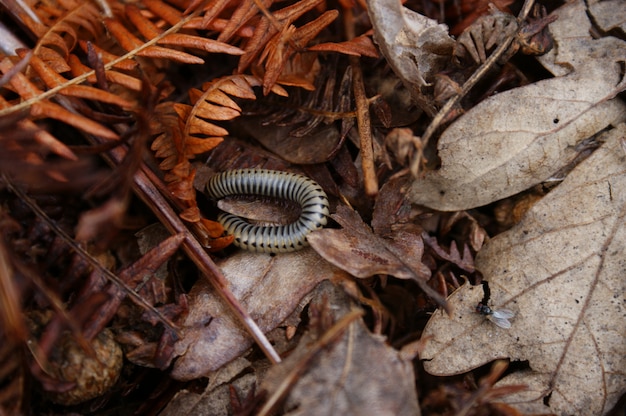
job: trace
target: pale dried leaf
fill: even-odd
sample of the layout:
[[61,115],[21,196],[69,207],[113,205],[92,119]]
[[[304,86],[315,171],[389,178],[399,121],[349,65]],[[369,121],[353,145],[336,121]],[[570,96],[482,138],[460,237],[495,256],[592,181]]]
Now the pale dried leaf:
[[420,92],[422,87],[430,85],[434,80],[434,75],[444,69],[450,61],[454,44],[454,40],[449,36],[447,26],[402,6],[401,2],[397,0],[367,0],[369,14],[374,30],[374,37],[381,51],[392,68],[408,89],[414,93],[414,97],[421,108],[432,115],[435,111],[431,100]]
[[199,393],[193,390],[180,390],[176,395],[158,415],[165,416],[174,416],[185,415],[204,416],[233,414],[231,403],[230,389],[234,388],[240,398],[244,398],[258,383],[258,376],[251,369],[250,362],[243,358],[238,358],[208,376],[210,381],[203,391]]
[[[598,59],[605,60],[612,55],[617,62],[624,57],[624,47],[619,45],[624,43],[615,37],[604,37],[597,39],[592,38],[591,34],[595,29],[589,19],[589,14],[593,14],[593,10],[603,6],[590,6],[589,11],[584,0],[575,0],[564,5],[551,13],[559,18],[550,24],[550,31],[554,39],[554,48],[546,54],[537,58],[542,65],[556,76],[561,76],[590,63],[590,59]],[[610,2],[602,2],[598,4],[608,6],[613,16],[619,16],[620,7],[616,7]],[[593,56],[594,52],[600,56]]]
[[626,32],[626,8],[624,5],[623,0],[608,0],[601,1],[597,0],[589,1],[589,11],[594,20],[603,31],[608,32],[619,28],[622,32]]
[[[230,290],[264,332],[274,329],[293,311],[303,297],[316,285],[321,281],[345,274],[322,259],[312,250],[306,249],[301,251],[273,256],[242,251],[230,257],[219,264],[226,278],[230,283]],[[189,294],[189,313],[184,324],[186,329],[185,335],[175,346],[176,354],[180,356],[173,367],[172,376],[177,379],[188,380],[203,376],[239,356],[254,343],[209,284],[207,279],[203,278],[198,281]]]
[[626,119],[626,105],[620,100],[612,98],[626,87],[620,64],[612,60],[601,62],[593,60],[591,64],[567,76],[546,80],[499,94],[479,104],[449,127],[441,137],[438,146],[442,167],[437,171],[427,174],[425,178],[414,182],[408,195],[412,202],[443,211],[457,211],[484,205],[520,192],[550,178],[554,173],[574,160],[578,153],[577,144],[611,125],[615,125]]
[[477,265],[489,283],[492,308],[507,308],[516,312],[510,329],[499,328],[473,310],[483,296],[482,288],[466,284],[447,299],[456,311],[451,317],[437,311],[426,326],[423,338],[433,337],[421,354],[427,372],[439,375],[460,374],[498,358],[509,358],[514,361],[527,360],[530,370],[511,374],[502,381],[506,384],[528,384],[528,390],[505,398],[523,412],[599,415],[608,413],[626,389],[626,321],[623,317],[626,313],[626,262],[626,156],[620,148],[620,139],[626,135],[624,124],[612,131],[605,144],[570,174],[563,183],[536,204],[514,228],[490,241],[478,255]]
[[[360,319],[350,324],[339,338],[328,347],[317,351],[311,351],[312,347],[321,334],[315,334],[312,329],[304,335],[298,346],[283,363],[270,369],[261,386],[270,396],[288,382],[289,390],[283,407],[289,409],[285,415],[420,415],[415,386],[415,377],[411,360],[402,358],[400,353],[386,344],[383,339],[370,333]],[[308,311],[328,311],[333,321],[338,321],[353,308],[347,295],[340,289],[327,282],[319,286]],[[289,377],[295,373],[297,377],[292,384]],[[313,321],[316,316],[309,316]]]

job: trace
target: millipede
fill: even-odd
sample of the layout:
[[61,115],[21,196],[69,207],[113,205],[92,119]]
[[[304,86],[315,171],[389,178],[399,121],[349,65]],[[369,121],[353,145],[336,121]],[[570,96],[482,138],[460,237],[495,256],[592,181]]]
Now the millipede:
[[312,231],[322,228],[326,225],[329,214],[328,196],[316,182],[302,175],[287,172],[262,169],[239,169],[228,171],[215,175],[208,181],[206,189],[209,196],[215,199],[221,199],[228,196],[241,195],[249,195],[264,196],[290,200],[300,205],[301,209],[300,217],[292,223],[285,225],[254,225],[240,217],[232,214],[224,213],[219,214],[218,221],[223,226],[227,233],[234,236],[234,244],[241,248],[256,252],[275,253],[293,252],[302,249],[307,245],[306,236]]

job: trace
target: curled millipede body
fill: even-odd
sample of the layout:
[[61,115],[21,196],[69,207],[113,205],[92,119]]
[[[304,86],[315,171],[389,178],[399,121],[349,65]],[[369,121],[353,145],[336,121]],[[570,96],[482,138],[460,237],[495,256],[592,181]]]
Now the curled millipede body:
[[207,185],[207,193],[213,198],[218,199],[234,195],[251,195],[266,196],[291,200],[299,204],[301,208],[301,214],[297,221],[287,225],[265,226],[251,224],[239,217],[231,214],[223,213],[218,216],[218,220],[227,232],[235,237],[234,244],[239,247],[255,252],[278,253],[297,251],[307,245],[306,240],[307,234],[326,225],[329,212],[327,195],[316,182],[304,176],[287,172],[258,169],[241,169],[223,172],[211,178]]

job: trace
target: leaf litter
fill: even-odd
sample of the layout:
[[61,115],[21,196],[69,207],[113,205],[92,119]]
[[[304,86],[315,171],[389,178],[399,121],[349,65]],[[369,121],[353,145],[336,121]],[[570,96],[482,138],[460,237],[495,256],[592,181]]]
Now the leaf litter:
[[[312,107],[345,115],[341,129],[333,125],[313,133],[320,123],[333,120],[319,114],[300,125],[301,141],[286,140],[288,127],[274,135],[260,132],[265,146],[289,161],[302,164],[327,163],[302,167],[310,176],[323,176],[339,200],[355,202],[356,211],[341,204],[332,218],[343,228],[323,230],[310,236],[314,250],[275,257],[237,253],[219,261],[227,280],[223,288],[231,291],[252,318],[286,358],[267,372],[240,320],[235,319],[202,276],[188,295],[179,295],[171,305],[167,279],[142,289],[142,296],[157,288],[153,301],[168,318],[177,318],[181,331],[165,331],[158,343],[140,342],[126,357],[138,366],[168,367],[173,356],[172,377],[183,381],[209,378],[203,395],[189,395],[167,411],[199,414],[268,412],[278,403],[287,414],[371,413],[420,414],[411,350],[433,356],[424,366],[433,373],[458,374],[495,359],[527,360],[530,370],[513,372],[495,386],[506,365],[501,361],[471,389],[445,383],[442,405],[463,413],[478,405],[482,411],[518,414],[515,409],[491,401],[498,397],[526,412],[552,412],[605,413],[624,389],[623,313],[624,270],[624,172],[614,165],[617,158],[624,167],[624,126],[616,137],[592,137],[624,120],[625,106],[614,98],[623,88],[623,41],[613,38],[592,39],[584,2],[571,2],[557,12],[561,17],[555,26],[558,49],[540,60],[558,77],[497,95],[466,114],[446,130],[439,144],[443,168],[412,184],[411,202],[456,212],[450,215],[431,212],[402,198],[412,178],[398,174],[386,182],[376,199],[371,229],[366,221],[372,201],[362,197],[358,167],[343,140],[359,141],[345,126],[353,122],[349,94],[334,94],[343,100],[334,107]],[[412,92],[419,107],[431,116],[445,100],[433,104],[431,86],[446,70],[455,46],[445,27],[394,2],[372,1],[369,9],[375,35],[386,58]],[[487,234],[481,212],[457,210],[483,205],[541,183],[577,158],[580,144],[589,139],[608,142],[526,215],[519,225],[482,247]],[[397,352],[398,338],[382,338],[397,326],[417,338],[420,326],[412,322],[417,310],[423,317],[436,300],[445,305],[442,294],[457,287],[460,273],[473,273],[474,253],[491,289],[487,305],[495,311],[514,310],[499,327],[487,320],[495,314],[475,307],[487,297],[480,288],[466,284],[451,295],[452,319],[437,312],[420,340]],[[284,55],[265,56],[265,90],[283,91],[279,74],[303,36],[315,37],[312,30],[289,39],[292,28],[286,27],[271,45],[284,47]],[[607,16],[606,2],[589,1],[589,11],[605,32],[621,26],[619,16]],[[316,48],[374,56],[366,34],[362,39]],[[401,169],[416,154],[421,161],[421,140],[412,129],[404,129],[409,147],[397,155]],[[230,119],[241,114],[217,97],[232,99],[216,93],[205,116]],[[174,195],[188,197],[195,170],[179,167],[186,179]],[[354,299],[371,308],[373,330],[366,328]],[[312,88],[313,70],[304,78],[293,65],[295,85]],[[229,131],[205,121],[213,130],[194,131],[221,140]],[[199,224],[202,216],[194,202],[181,217]],[[407,310],[404,321],[393,314],[386,329],[387,307]],[[194,156],[216,144],[196,137]],[[167,242],[171,252],[159,254],[165,259],[179,247],[182,233]],[[481,62],[492,45],[475,44]],[[330,12],[316,30],[326,26],[338,13]],[[378,154],[377,162],[393,168],[391,160]],[[260,158],[258,153],[234,160],[238,163]],[[151,326],[159,322],[155,315],[144,314]],[[117,337],[132,341],[133,329]],[[414,282],[422,289],[417,296],[409,289]],[[330,105],[330,93],[316,98]],[[154,272],[150,264],[140,264],[147,274]],[[307,11],[319,2],[302,2]],[[341,84],[349,87],[353,80],[345,76]],[[188,117],[189,110],[181,111],[179,122]],[[467,35],[462,47],[474,46]],[[376,125],[374,139],[384,136]],[[592,395],[599,390],[603,395],[600,402]],[[246,98],[256,98],[248,85]],[[343,285],[340,290],[324,280]],[[172,162],[176,153],[164,153]],[[389,296],[386,305],[377,296]],[[85,217],[88,227],[96,218]],[[388,173],[381,167],[380,179]]]
[[444,211],[455,211],[482,206],[518,193],[544,181],[576,158],[579,144],[608,127],[626,120],[626,106],[621,100],[613,98],[626,88],[626,82],[622,68],[626,45],[624,41],[612,37],[593,40],[585,29],[591,27],[581,2],[569,4],[564,12],[573,15],[572,19],[562,17],[551,25],[557,47],[549,54],[539,59],[543,62],[555,60],[549,67],[562,76],[541,81],[495,95],[477,105],[445,130],[438,142],[438,154],[441,159],[441,168],[415,181],[409,193],[411,202]]
[[[344,273],[321,258],[310,248],[298,252],[282,254],[278,256],[260,255],[243,251],[228,257],[219,264],[234,293],[265,332],[271,331],[284,321],[296,308],[304,296],[323,280],[340,278]],[[190,380],[210,373],[242,354],[252,346],[253,342],[243,327],[239,324],[220,299],[216,292],[205,279],[199,279],[189,294],[189,313],[183,323],[187,333],[175,344],[175,352],[178,357],[172,371],[172,377],[181,380]]]
[[626,298],[626,157],[620,143],[626,132],[625,124],[602,137],[607,142],[576,169],[554,190],[531,208],[519,224],[490,241],[478,255],[476,262],[490,288],[490,307],[507,308],[515,312],[510,329],[498,328],[474,310],[484,297],[482,287],[466,284],[451,295],[448,301],[455,310],[451,317],[437,311],[426,326],[423,337],[430,340],[420,355],[428,372],[440,375],[460,374],[498,358],[509,358],[513,361],[528,361],[529,370],[511,373],[500,384],[526,384],[529,389],[502,399],[523,411],[531,413],[553,412],[559,414],[604,414],[612,408],[626,388]]

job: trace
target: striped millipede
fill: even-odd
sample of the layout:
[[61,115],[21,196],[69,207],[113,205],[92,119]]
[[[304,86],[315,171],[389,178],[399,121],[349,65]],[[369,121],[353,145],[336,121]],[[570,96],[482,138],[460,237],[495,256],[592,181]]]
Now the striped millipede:
[[212,177],[207,184],[207,192],[214,200],[234,195],[252,195],[272,197],[291,200],[299,204],[301,208],[301,213],[299,219],[291,224],[271,226],[254,225],[235,215],[223,213],[218,216],[218,220],[227,232],[235,237],[234,244],[241,248],[256,252],[279,253],[298,251],[307,245],[306,238],[307,234],[326,225],[329,212],[327,195],[316,182],[304,176],[286,172],[261,169],[240,169],[223,172]]

